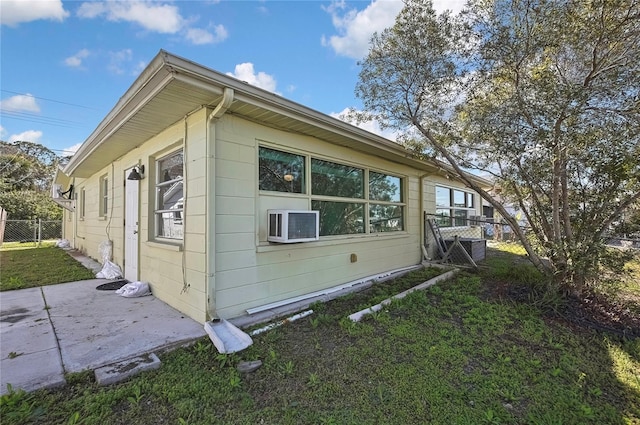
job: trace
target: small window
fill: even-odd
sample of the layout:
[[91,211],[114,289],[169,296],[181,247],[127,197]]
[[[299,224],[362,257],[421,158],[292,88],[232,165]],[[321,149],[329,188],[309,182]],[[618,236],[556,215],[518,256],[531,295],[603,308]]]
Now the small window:
[[312,210],[319,210],[319,232],[320,236],[338,235],[357,234],[365,232],[364,219],[365,215],[364,210],[365,204],[358,203],[326,201],[312,200]]
[[475,212],[475,197],[473,193],[467,192],[462,190],[436,186],[436,214],[437,216],[436,220],[439,226],[443,227],[462,226],[469,226],[468,222],[469,216]]
[[392,202],[402,202],[402,178],[375,172],[369,172],[369,200]]
[[80,218],[84,220],[86,213],[86,197],[85,188],[80,189]]
[[260,147],[259,150],[259,189],[265,191],[285,192],[302,194],[305,193],[305,157],[301,155]]
[[156,194],[154,215],[155,219],[155,227],[156,231],[155,236],[159,238],[181,240],[183,239],[183,230],[184,226],[183,219],[184,202],[183,189],[183,151],[179,150],[156,161],[156,175],[155,194]]
[[369,209],[369,218],[370,232],[379,232],[400,231],[404,229],[404,205],[399,205],[404,202],[403,195],[402,178],[371,171],[369,174],[369,198],[371,202]]
[[105,175],[100,178],[100,192],[99,213],[99,217],[103,217],[107,216],[108,212],[108,206],[109,188],[108,175]]
[[311,169],[312,195],[321,195],[346,198],[364,198],[364,170],[359,168],[316,159],[311,159]]

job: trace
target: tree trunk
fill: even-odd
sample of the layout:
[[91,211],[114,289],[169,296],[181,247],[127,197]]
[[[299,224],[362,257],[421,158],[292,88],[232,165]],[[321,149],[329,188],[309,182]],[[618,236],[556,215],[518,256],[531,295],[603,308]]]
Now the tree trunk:
[[539,256],[532,247],[522,231],[518,222],[509,214],[501,203],[496,200],[487,192],[470,179],[467,175],[461,168],[453,157],[433,136],[427,129],[423,128],[417,118],[413,117],[412,122],[416,127],[427,139],[436,150],[443,156],[456,172],[458,177],[462,180],[472,189],[493,206],[504,218],[507,221],[522,244],[528,255],[530,260],[537,269],[546,276],[551,276],[552,270]]

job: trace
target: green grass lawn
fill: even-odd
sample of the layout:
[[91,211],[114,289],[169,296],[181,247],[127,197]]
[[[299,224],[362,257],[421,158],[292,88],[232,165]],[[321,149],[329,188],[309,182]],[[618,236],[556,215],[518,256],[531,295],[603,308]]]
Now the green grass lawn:
[[616,300],[622,303],[639,315],[640,315],[640,255],[638,255],[634,261],[629,261],[626,265],[626,267],[628,274],[620,287],[616,288],[615,294]]
[[[433,270],[416,271],[401,279],[374,286],[371,290],[313,306],[314,315],[254,337],[254,345],[235,355],[219,355],[207,338],[161,356],[162,368],[110,387],[98,387],[89,372],[68,376],[69,386],[53,391],[39,391],[28,395],[15,392],[2,398],[1,424],[25,423],[58,424],[428,424],[640,424],[640,340],[629,340],[569,325],[560,320],[547,317],[535,307],[496,296],[495,286],[504,279],[535,280],[535,273],[525,265],[495,274],[485,271],[478,275],[463,274],[454,280],[412,294],[355,324],[346,316],[431,277]],[[262,359],[263,367],[243,377],[235,369],[239,361]]]
[[70,256],[63,250],[50,244],[39,248],[30,247],[29,249],[13,249],[0,251],[0,291],[20,289],[80,280],[95,278],[94,274]]

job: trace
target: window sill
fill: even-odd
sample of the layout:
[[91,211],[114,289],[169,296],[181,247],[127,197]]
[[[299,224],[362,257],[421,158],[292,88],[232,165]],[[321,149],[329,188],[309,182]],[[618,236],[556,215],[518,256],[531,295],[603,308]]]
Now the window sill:
[[181,252],[183,248],[183,247],[182,243],[178,244],[160,242],[156,241],[148,241],[144,243],[147,245],[147,246],[177,252]]
[[411,237],[411,235],[405,231],[401,232],[385,233],[376,233],[365,235],[355,235],[332,237],[324,237],[330,239],[322,239],[318,241],[297,243],[272,243],[261,241],[259,245],[256,248],[256,252],[267,252],[297,248],[310,248],[330,246],[359,243],[369,243],[375,240],[387,240],[407,238]]
[[107,217],[105,216],[99,216],[98,219],[100,221],[106,221],[107,219]]

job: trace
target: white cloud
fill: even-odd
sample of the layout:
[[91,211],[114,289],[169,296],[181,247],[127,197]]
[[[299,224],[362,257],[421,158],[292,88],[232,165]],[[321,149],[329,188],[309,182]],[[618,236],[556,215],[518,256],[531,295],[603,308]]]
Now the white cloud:
[[78,17],[90,19],[95,18],[102,14],[106,13],[106,7],[105,3],[99,2],[92,2],[88,3],[82,3],[78,9],[76,13]]
[[199,18],[185,19],[181,14],[178,6],[166,1],[140,0],[114,0],[103,2],[85,2],[78,8],[77,15],[81,18],[92,19],[102,17],[113,22],[130,22],[138,25],[148,31],[166,34],[181,34],[187,41],[197,45],[217,43],[224,41],[228,36],[227,29],[222,25],[214,25],[209,28],[190,27]]
[[67,66],[77,68],[82,66],[82,61],[90,55],[90,53],[88,49],[82,49],[75,54],[65,59],[65,63]]
[[18,141],[27,141],[35,143],[39,143],[41,138],[43,134],[42,131],[28,130],[21,133],[12,135],[10,136],[8,141],[12,143]]
[[217,43],[223,41],[228,37],[228,33],[226,29],[223,25],[218,25],[213,27],[213,34],[209,31],[205,29],[197,28],[191,28],[187,29],[185,38],[192,43],[197,45]]
[[3,139],[7,133],[5,128],[0,125],[0,138],[2,138]]
[[71,156],[75,154],[82,144],[83,143],[78,143],[63,149],[62,155],[65,156]]
[[135,23],[150,31],[162,33],[174,34],[181,30],[184,20],[180,14],[177,6],[144,0],[131,0],[127,1],[86,2],[81,5],[77,13],[80,18],[95,18],[104,15],[107,20],[117,22],[122,21]]
[[235,66],[235,69],[233,73],[227,73],[227,74],[250,84],[275,93],[280,94],[276,90],[276,81],[273,76],[270,75],[263,72],[259,72],[256,74],[253,63],[243,63]]
[[346,108],[342,111],[337,113],[330,113],[329,115],[333,117],[341,120],[348,123],[356,126],[365,130],[383,137],[395,142],[397,141],[398,133],[390,129],[381,130],[380,124],[376,121],[372,120],[360,123],[355,123],[348,119],[348,115],[351,109],[352,108]]
[[1,5],[2,13],[0,13],[0,22],[2,25],[15,26],[21,23],[29,22],[42,19],[49,20],[62,21],[69,16],[69,12],[65,11],[61,0],[1,0]]
[[32,112],[36,113],[40,112],[40,108],[35,99],[31,94],[28,93],[24,95],[16,95],[6,99],[0,101],[0,110],[7,112]]
[[332,22],[339,35],[334,35],[329,38],[322,36],[322,45],[332,47],[337,54],[357,59],[364,57],[368,51],[370,39],[374,32],[380,32],[394,24],[396,15],[402,10],[403,1],[374,0],[363,10],[359,12],[355,9],[347,10],[344,1],[334,2],[324,9],[332,16]]
[[110,62],[108,68],[112,73],[120,75],[125,74],[125,67],[128,63],[132,61],[133,53],[131,49],[124,49],[122,50],[109,52]]
[[433,0],[433,6],[436,11],[437,12],[441,13],[446,10],[450,10],[454,15],[460,12],[464,6],[466,0]]
[[[339,55],[350,57],[356,59],[362,59],[368,52],[370,40],[375,31],[379,33],[393,25],[398,14],[402,10],[404,3],[398,0],[373,0],[362,12],[355,9],[347,10],[344,0],[332,2],[330,6],[324,7],[325,11],[331,15],[333,25],[339,34],[328,37],[323,35],[321,39],[321,45],[331,47]],[[456,15],[463,7],[466,0],[434,0],[433,5],[434,9],[440,13],[446,10],[450,10]]]
[[132,72],[132,75],[136,76],[142,73],[142,71],[146,68],[147,64],[145,61],[139,61],[137,65],[134,68]]
[[213,42],[213,35],[208,31],[204,29],[198,28],[191,28],[187,30],[186,37],[191,43],[198,45],[205,44],[209,44]]

